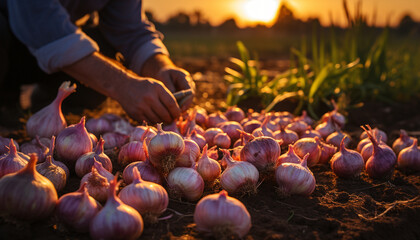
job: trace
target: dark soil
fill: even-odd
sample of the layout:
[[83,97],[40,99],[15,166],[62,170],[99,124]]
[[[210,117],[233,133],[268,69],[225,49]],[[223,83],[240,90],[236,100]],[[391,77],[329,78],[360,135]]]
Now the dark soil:
[[[396,170],[390,180],[372,180],[363,172],[359,178],[346,180],[338,178],[334,175],[328,165],[319,165],[312,167],[317,183],[315,191],[308,197],[293,196],[283,199],[276,194],[276,182],[265,181],[261,184],[256,195],[237,198],[244,203],[251,215],[253,227],[244,239],[420,239],[420,173],[409,174]],[[399,129],[406,129],[411,136],[420,136],[420,123],[419,102],[412,102],[389,105],[378,102],[367,103],[362,107],[348,112],[348,122],[345,129],[356,141],[361,132],[360,125],[369,124],[385,131],[389,137],[389,144],[398,137]],[[200,59],[177,61],[177,64],[191,72],[196,80],[198,90],[196,103],[212,112],[226,107],[223,102],[225,97],[226,87],[223,82],[223,68],[227,65],[226,61],[215,59],[206,60]],[[196,231],[192,216],[196,203],[171,199],[168,210],[161,216],[173,215],[170,219],[160,221],[155,225],[146,225],[141,239],[203,239],[207,237]],[[78,234],[67,230],[58,224],[53,218],[45,222],[25,223],[0,218],[0,238],[5,239],[89,239],[89,234]],[[24,124],[29,112],[10,107],[1,109],[0,126],[0,136],[13,137],[20,143],[29,140],[25,135]],[[76,111],[66,109],[66,118],[70,124],[77,122],[83,114],[91,118],[109,111],[123,114],[116,103],[109,101],[101,107],[92,110]],[[74,191],[78,188],[80,179],[72,176],[63,193]],[[284,61],[266,61],[265,65],[275,70],[284,68]],[[214,191],[218,192],[221,188],[215,187]],[[115,154],[110,157],[115,160]],[[209,190],[205,194],[213,193]]]

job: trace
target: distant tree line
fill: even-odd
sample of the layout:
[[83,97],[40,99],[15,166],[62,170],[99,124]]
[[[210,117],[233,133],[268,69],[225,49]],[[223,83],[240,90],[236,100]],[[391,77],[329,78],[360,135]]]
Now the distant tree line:
[[[151,22],[154,23],[157,29],[165,31],[206,31],[210,30],[229,31],[240,31],[245,29],[239,28],[234,18],[229,18],[217,26],[212,26],[202,12],[197,10],[191,13],[181,12],[176,13],[163,22],[156,20],[152,12],[146,10],[146,15]],[[292,33],[304,33],[312,31],[313,28],[321,29],[322,27],[318,18],[311,18],[304,20],[296,18],[291,8],[287,4],[286,2],[283,2],[278,9],[278,10],[274,24],[271,28],[261,24],[254,27],[248,27],[244,30],[262,30]],[[420,34],[420,22],[417,22],[407,13],[400,21],[395,30],[400,34]],[[372,25],[371,28],[377,28],[376,26]]]

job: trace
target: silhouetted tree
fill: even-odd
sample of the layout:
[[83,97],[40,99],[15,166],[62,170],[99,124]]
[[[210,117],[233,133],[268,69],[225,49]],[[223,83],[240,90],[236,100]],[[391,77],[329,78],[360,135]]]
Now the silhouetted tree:
[[419,23],[415,22],[410,15],[407,14],[403,16],[397,28],[398,32],[401,34],[407,34],[415,32],[419,27]]

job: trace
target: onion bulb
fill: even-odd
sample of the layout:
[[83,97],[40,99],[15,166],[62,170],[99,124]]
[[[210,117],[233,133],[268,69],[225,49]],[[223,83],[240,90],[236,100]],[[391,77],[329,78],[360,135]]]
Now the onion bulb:
[[217,239],[225,239],[229,238],[233,235],[237,237],[242,238],[248,233],[252,225],[251,222],[251,217],[245,206],[238,200],[229,196],[226,191],[222,190],[221,192],[209,195],[201,199],[196,205],[194,213],[194,221],[199,232],[212,235]]
[[20,220],[35,221],[44,219],[51,216],[56,206],[58,197],[56,190],[50,180],[47,179],[36,171],[36,166],[37,158],[36,154],[31,154],[30,159],[26,166],[17,172],[3,176],[0,180],[0,212]]

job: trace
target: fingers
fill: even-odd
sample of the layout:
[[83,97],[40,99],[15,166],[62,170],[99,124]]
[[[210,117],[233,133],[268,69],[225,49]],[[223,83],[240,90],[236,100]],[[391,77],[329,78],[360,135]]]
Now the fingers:
[[165,123],[169,123],[176,119],[180,116],[181,112],[180,108],[177,103],[173,95],[171,94],[163,88],[160,94],[159,95],[159,99],[163,106],[165,106],[166,109],[165,109],[168,114],[169,112],[169,116],[165,116],[165,119],[171,119]]

